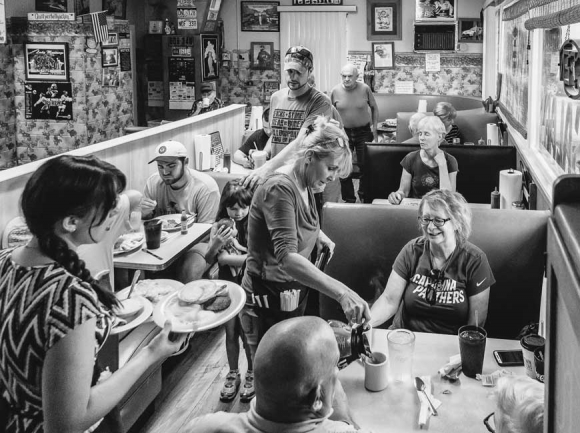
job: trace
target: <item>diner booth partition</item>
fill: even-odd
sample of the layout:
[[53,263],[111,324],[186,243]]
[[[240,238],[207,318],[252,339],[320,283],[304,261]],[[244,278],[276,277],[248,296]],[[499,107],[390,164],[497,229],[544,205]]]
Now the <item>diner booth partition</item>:
[[[182,142],[186,147],[190,155],[189,167],[194,167],[193,151],[194,145],[194,136],[201,134],[209,134],[219,130],[225,151],[232,153],[240,146],[245,126],[245,105],[233,104],[221,109],[211,112],[150,128],[131,134],[73,150],[66,153],[73,155],[94,155],[118,167],[127,176],[127,188],[142,191],[149,176],[156,171],[156,166],[148,164],[152,157],[155,147],[162,142],[170,139]],[[0,171],[0,230],[0,234],[9,221],[19,215],[20,211],[18,203],[23,189],[28,178],[47,159],[43,159],[23,165]]]
[[580,370],[578,363],[580,356],[580,329],[578,325],[578,315],[580,311],[580,175],[565,175],[557,179],[554,185],[552,215],[548,224],[547,297],[547,324],[545,380],[546,386],[546,406],[544,432],[572,433],[578,431],[580,424],[580,412],[577,405],[580,400]]

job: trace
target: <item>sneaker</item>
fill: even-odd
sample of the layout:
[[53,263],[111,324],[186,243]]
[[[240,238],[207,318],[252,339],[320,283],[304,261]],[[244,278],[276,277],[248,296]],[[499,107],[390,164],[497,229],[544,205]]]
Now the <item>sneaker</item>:
[[241,402],[248,402],[255,396],[254,381],[254,375],[252,370],[248,370],[245,375],[245,379],[240,398]]
[[231,370],[227,375],[224,384],[220,393],[220,400],[226,402],[233,400],[238,392],[241,382],[240,374],[238,370]]

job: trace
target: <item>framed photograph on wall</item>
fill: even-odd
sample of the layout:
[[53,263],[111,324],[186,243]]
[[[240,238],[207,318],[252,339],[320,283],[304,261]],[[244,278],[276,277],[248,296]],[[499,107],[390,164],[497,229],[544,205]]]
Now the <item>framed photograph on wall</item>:
[[372,42],[373,60],[373,65],[374,69],[393,69],[395,66],[395,60],[394,42],[380,42],[376,43]]
[[105,67],[118,66],[119,62],[118,61],[119,59],[118,48],[103,48],[102,51],[102,67]]
[[202,81],[217,80],[219,76],[218,60],[220,57],[218,41],[218,36],[214,34],[201,34],[201,48],[203,65],[202,66]]
[[258,1],[241,1],[241,31],[264,32],[280,32],[279,19],[279,14],[276,8],[279,6],[279,2]]
[[457,16],[456,6],[457,2],[456,0],[416,0],[415,12],[416,16],[415,17],[416,21],[455,21]]
[[402,16],[401,0],[367,0],[367,40],[402,40],[401,22]]
[[25,71],[25,81],[69,81],[69,68],[68,43],[24,43]]
[[459,31],[458,29],[459,37],[459,42],[476,43],[483,43],[483,28],[481,20],[478,18],[462,18],[457,21],[459,21]]
[[108,35],[108,39],[104,41],[102,41],[102,47],[114,46],[118,46],[118,33],[109,33]]
[[33,82],[29,83],[25,83],[25,119],[32,119],[73,120],[73,115],[72,104],[73,106],[72,84],[69,82]]
[[111,15],[115,17],[113,18],[124,20],[126,19],[126,12],[127,0],[102,0],[102,10],[107,11],[107,15]]
[[271,42],[252,42],[250,51],[251,57],[251,69],[262,70],[274,69],[274,58],[273,54],[274,50],[273,43]]
[[35,0],[35,12],[67,12],[67,0]]

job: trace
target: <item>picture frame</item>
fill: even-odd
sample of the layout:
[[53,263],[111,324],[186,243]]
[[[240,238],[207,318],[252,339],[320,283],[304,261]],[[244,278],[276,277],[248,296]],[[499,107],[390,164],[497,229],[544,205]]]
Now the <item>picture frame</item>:
[[46,82],[30,82],[25,84],[25,98],[24,102],[25,108],[25,119],[44,119],[48,120],[65,121],[73,120],[73,94],[71,82],[60,82],[48,81]]
[[102,51],[102,66],[103,68],[107,67],[118,66],[119,62],[119,55],[118,48],[103,48]]
[[473,43],[483,43],[483,27],[482,22],[480,18],[460,18],[458,21],[458,42]]
[[54,12],[58,13],[67,12],[67,0],[35,0],[35,12]]
[[241,1],[241,31],[264,32],[280,32],[279,14],[277,8],[280,4],[280,2],[267,1]]
[[250,53],[251,59],[250,68],[257,70],[269,70],[274,69],[274,44],[271,42],[251,42],[251,46]]
[[102,87],[119,87],[119,72],[117,68],[102,68]]
[[373,68],[377,70],[388,69],[395,69],[395,57],[394,42],[372,42],[373,62]]
[[118,34],[119,33],[109,33],[108,35],[108,39],[105,41],[101,41],[102,47],[107,47],[112,46],[110,47],[118,46],[119,41]]
[[111,15],[115,17],[113,18],[124,20],[126,19],[127,0],[102,0],[102,10],[107,11],[107,15]]
[[61,81],[65,82],[69,81],[69,54],[68,43],[62,43],[58,42],[50,43],[24,43],[25,77],[25,81]]
[[149,34],[162,34],[163,32],[163,21],[159,20],[152,20],[150,21],[149,22]]
[[415,21],[457,21],[457,0],[416,0],[415,15]]
[[219,50],[218,36],[215,34],[202,34],[200,39],[201,43],[202,62],[202,66],[201,70],[202,74],[202,81],[217,80],[219,77],[219,65],[218,61],[221,57]]
[[379,41],[388,40],[402,40],[402,11],[401,0],[390,0],[386,1],[376,0],[367,0],[367,40],[375,40]]

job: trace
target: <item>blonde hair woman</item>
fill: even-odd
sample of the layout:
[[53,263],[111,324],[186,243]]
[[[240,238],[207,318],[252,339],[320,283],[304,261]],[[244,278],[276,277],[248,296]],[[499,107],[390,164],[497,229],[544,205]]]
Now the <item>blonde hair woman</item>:
[[[309,287],[339,301],[347,318],[360,323],[363,319],[370,320],[369,306],[360,296],[340,282],[333,279],[313,265],[309,258],[316,244],[319,252],[327,246],[331,255],[335,244],[320,230],[318,213],[316,209],[313,191],[322,188],[338,176],[347,176],[352,168],[352,157],[344,131],[325,118],[319,116],[314,123],[314,130],[304,138],[300,145],[296,158],[292,164],[284,166],[269,176],[263,184],[259,186],[254,195],[249,216],[248,258],[242,284],[247,293],[247,302],[241,314],[241,320],[248,343],[254,355],[260,337],[274,324],[291,317],[303,316]],[[293,294],[288,297],[284,292]]]

